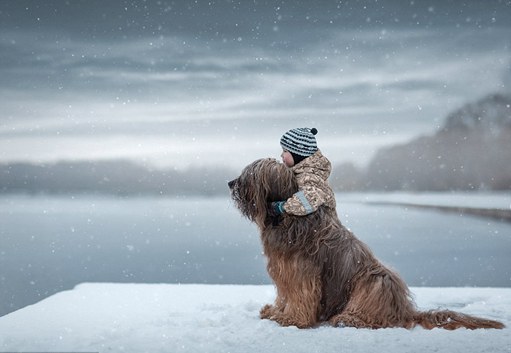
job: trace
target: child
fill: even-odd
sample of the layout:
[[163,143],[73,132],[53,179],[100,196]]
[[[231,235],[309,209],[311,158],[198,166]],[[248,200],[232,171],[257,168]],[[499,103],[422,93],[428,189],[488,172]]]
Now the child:
[[273,202],[270,209],[271,216],[274,220],[274,224],[278,224],[278,217],[284,213],[301,216],[313,213],[319,206],[324,205],[331,208],[336,208],[335,197],[332,190],[327,181],[331,171],[331,164],[329,160],[323,156],[317,146],[315,137],[318,129],[300,128],[290,130],[283,135],[280,141],[283,151],[281,155],[284,164],[294,172],[297,183],[298,183],[299,191],[286,201]]

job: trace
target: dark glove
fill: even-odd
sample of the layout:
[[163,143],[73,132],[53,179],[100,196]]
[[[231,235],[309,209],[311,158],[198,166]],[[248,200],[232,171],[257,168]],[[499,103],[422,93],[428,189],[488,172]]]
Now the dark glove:
[[282,219],[282,215],[285,211],[283,207],[283,206],[285,202],[283,201],[276,201],[278,202],[273,202],[271,203],[269,208],[268,215],[272,221],[273,226],[277,226],[280,222]]

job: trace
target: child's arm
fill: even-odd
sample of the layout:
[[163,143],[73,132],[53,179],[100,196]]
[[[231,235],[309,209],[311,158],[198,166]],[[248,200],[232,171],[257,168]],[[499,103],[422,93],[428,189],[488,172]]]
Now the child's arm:
[[314,212],[322,205],[326,202],[327,197],[326,193],[322,190],[316,187],[308,186],[301,190],[296,193],[290,198],[282,205],[283,210],[288,213],[293,215],[302,216],[310,214]]
[[293,195],[292,197],[285,201],[274,202],[273,205],[274,210],[277,215],[284,213],[300,216],[307,215],[316,211],[318,207],[319,207],[325,203],[328,197],[327,193],[320,189],[312,186],[308,186]]

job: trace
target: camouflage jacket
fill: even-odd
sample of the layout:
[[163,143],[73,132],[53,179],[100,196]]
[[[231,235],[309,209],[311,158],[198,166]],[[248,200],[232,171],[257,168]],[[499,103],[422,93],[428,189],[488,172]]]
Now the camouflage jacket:
[[335,209],[336,204],[334,194],[327,180],[331,172],[331,162],[318,151],[315,154],[303,160],[303,161],[292,167],[299,189],[299,191],[286,201],[283,206],[286,213],[301,216],[309,214],[317,210],[319,206],[324,205]]

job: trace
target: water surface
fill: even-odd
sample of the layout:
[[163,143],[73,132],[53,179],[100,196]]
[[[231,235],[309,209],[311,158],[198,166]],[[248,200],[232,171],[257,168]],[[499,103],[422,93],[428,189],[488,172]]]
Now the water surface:
[[[0,316],[83,282],[270,284],[256,226],[240,216],[228,197],[208,198],[122,198],[87,196],[1,196],[0,206]],[[397,207],[364,205],[346,197],[349,202],[343,202],[343,194],[338,194],[338,212],[342,222],[370,247],[382,261],[400,272],[410,286],[490,286],[511,287],[511,224],[492,220]]]

